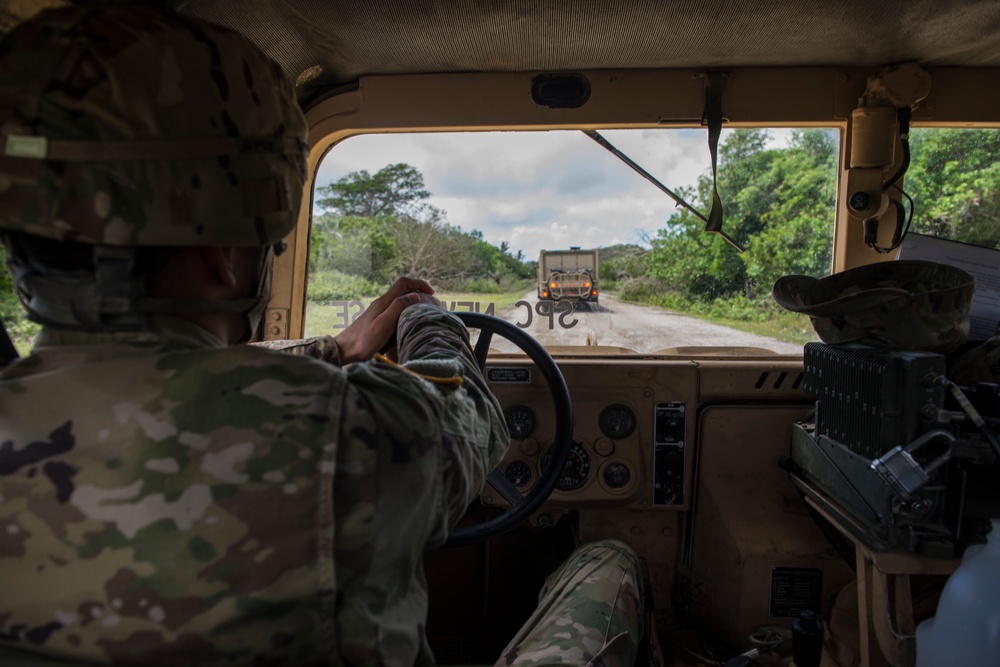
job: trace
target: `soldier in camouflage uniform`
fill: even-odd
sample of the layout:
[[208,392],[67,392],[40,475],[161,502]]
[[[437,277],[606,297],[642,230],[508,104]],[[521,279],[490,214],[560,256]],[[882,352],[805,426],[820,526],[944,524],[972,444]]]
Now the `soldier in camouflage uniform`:
[[[500,408],[479,373],[462,324],[438,306],[425,282],[402,278],[343,334],[291,345],[299,355],[235,344],[253,332],[267,298],[271,257],[294,226],[305,176],[305,122],[278,67],[238,34],[191,19],[135,4],[49,11],[12,32],[0,47],[0,227],[16,282],[31,316],[45,325],[32,354],[0,372],[0,663],[45,664],[58,660],[123,664],[254,664],[409,665],[433,662],[423,631],[427,608],[421,554],[442,543],[509,444]],[[604,542],[582,547],[547,583],[536,614],[497,664],[631,664],[636,656],[642,606],[636,558],[624,544]],[[372,356],[395,332],[400,364]]]

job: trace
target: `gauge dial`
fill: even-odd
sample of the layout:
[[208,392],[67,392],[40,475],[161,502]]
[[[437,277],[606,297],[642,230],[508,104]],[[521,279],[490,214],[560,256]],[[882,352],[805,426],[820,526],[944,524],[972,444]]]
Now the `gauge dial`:
[[599,425],[603,434],[614,440],[620,440],[626,438],[634,431],[636,424],[636,419],[634,414],[631,409],[624,405],[620,404],[614,404],[605,408],[601,413],[599,419]]
[[[569,451],[566,462],[556,484],[556,488],[563,491],[575,490],[583,486],[588,479],[591,467],[591,459],[586,449],[581,443],[574,441]],[[552,452],[551,448],[543,456],[542,465],[543,469],[547,468]]]
[[602,478],[606,486],[612,489],[622,489],[627,487],[631,484],[632,478],[632,472],[628,465],[622,462],[616,461],[611,461],[602,469]]
[[535,428],[536,422],[535,415],[528,407],[521,405],[516,405],[509,408],[505,413],[505,419],[507,427],[512,438],[520,440],[526,438],[531,435]]
[[510,462],[504,470],[505,477],[518,489],[524,488],[530,484],[533,475],[531,467],[527,462],[514,460]]

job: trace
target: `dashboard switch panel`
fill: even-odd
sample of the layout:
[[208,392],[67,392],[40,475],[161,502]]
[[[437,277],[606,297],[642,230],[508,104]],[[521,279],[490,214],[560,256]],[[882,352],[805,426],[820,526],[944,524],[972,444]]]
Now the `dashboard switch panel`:
[[675,506],[684,504],[684,484],[686,421],[686,405],[681,402],[657,404],[655,409],[654,432],[653,506]]

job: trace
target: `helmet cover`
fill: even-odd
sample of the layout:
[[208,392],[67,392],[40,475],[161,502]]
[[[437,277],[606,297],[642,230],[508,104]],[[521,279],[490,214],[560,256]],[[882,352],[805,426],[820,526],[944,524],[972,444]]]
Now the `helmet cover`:
[[149,5],[112,4],[47,10],[14,29],[0,45],[0,228],[58,240],[118,246],[265,245],[282,240],[295,226],[305,175],[306,125],[292,88],[278,65],[238,32]]

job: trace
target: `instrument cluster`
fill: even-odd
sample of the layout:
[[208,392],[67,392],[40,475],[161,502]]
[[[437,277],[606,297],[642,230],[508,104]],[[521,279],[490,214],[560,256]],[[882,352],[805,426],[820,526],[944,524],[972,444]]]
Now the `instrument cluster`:
[[[597,418],[590,424],[591,419],[577,417],[577,436],[573,441],[566,462],[556,483],[556,491],[571,496],[584,490],[627,497],[635,490],[639,476],[636,460],[628,455],[629,448],[621,445],[636,432],[638,421],[632,407],[622,403],[613,403],[596,412]],[[523,493],[529,490],[549,463],[551,456],[551,443],[542,444],[534,437],[539,420],[533,409],[525,404],[514,404],[505,409],[504,416],[512,441],[510,452],[500,467],[504,475],[513,486]]]

